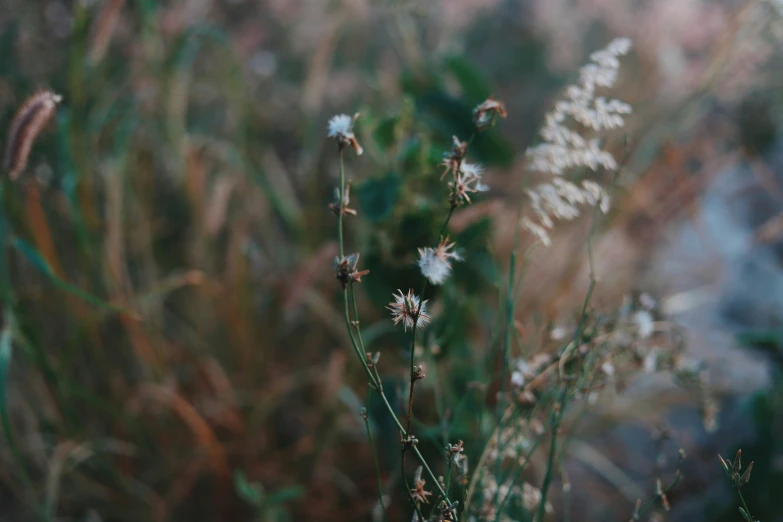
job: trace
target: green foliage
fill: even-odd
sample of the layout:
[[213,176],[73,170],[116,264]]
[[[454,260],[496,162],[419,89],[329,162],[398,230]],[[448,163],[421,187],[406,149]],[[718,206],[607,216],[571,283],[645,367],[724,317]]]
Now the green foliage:
[[364,180],[358,188],[357,194],[362,215],[371,223],[376,223],[388,219],[391,215],[396,203],[401,187],[401,177],[392,171],[382,177],[374,179],[372,178]]

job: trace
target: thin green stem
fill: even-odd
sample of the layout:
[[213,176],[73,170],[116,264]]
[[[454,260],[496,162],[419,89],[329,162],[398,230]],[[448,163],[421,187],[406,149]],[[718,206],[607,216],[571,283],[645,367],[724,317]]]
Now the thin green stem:
[[[565,412],[568,395],[569,385],[568,377],[566,376],[560,398],[552,413],[551,419],[552,437],[545,476],[541,489],[541,497],[537,512],[537,520],[543,520],[545,510],[548,491],[554,471],[557,441],[557,432]],[[587,241],[588,251],[589,273],[590,281],[581,312],[580,320],[572,341],[564,350],[563,358],[570,347],[577,348],[582,335],[587,318],[587,309],[591,300],[596,283],[594,265],[592,242],[597,220],[597,205],[594,210],[593,219]]]
[[[414,390],[416,380],[415,373],[415,345],[417,330],[418,314],[414,322],[411,344],[410,363],[410,384],[406,431],[410,433],[412,417],[412,410]],[[424,301],[420,299],[420,304]]]
[[447,497],[450,491],[452,471],[453,463],[455,455],[449,455],[448,462],[446,478],[446,484],[445,493]]
[[361,351],[354,335],[348,308],[348,289],[346,286],[343,291],[344,316],[346,327],[348,331],[352,346],[364,369],[369,379],[369,383],[371,387],[378,389],[375,377],[369,367],[367,361],[366,353]]
[[338,200],[339,198],[338,207],[338,236],[339,256],[341,260],[344,256],[343,220],[345,204],[345,179],[344,168],[343,151],[340,147],[339,157],[340,159],[340,170],[339,168],[340,175]]
[[[383,487],[379,463],[373,435],[369,420],[369,415],[366,409],[363,416],[363,417],[374,464],[378,486],[378,500],[384,522],[387,520],[387,515],[384,500]],[[368,407],[369,405],[369,399],[370,393],[368,390]]]
[[750,513],[750,511],[744,498],[739,487],[735,487],[744,508],[745,512],[751,520],[755,520]]
[[[631,520],[636,521],[640,520],[642,516],[646,514],[655,504],[661,495],[657,495],[649,501],[644,505],[639,507],[635,512]],[[682,473],[678,469],[675,477],[671,484],[666,488],[662,490],[662,494],[665,495],[674,488],[678,484],[682,477]],[[741,493],[739,497],[742,497]],[[743,501],[744,504],[744,498]]]
[[[514,294],[517,250],[519,246],[519,234],[516,234],[510,257],[506,301],[505,328],[500,378],[500,392],[496,414],[497,424],[497,445],[496,470],[496,480],[500,481],[502,476],[502,460],[501,443],[503,416],[505,410],[506,380],[512,329],[513,329],[515,303]],[[499,516],[500,493],[498,488],[495,493],[495,504],[496,512]],[[517,222],[519,222],[521,211],[521,205],[517,212]]]
[[402,452],[401,466],[401,470],[403,479],[405,486],[406,491],[410,500],[413,505],[418,517],[418,520],[421,522],[425,521],[419,505],[413,495],[412,489],[408,481],[405,468],[405,457],[406,449],[404,446]]

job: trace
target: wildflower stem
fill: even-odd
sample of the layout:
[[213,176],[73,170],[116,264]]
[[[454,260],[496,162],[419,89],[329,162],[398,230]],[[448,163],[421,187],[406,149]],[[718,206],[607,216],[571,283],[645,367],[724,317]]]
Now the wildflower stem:
[[407,448],[403,447],[402,453],[401,470],[405,488],[409,498],[413,505],[415,510],[418,517],[418,522],[423,522],[427,519],[424,518],[419,506],[419,505],[413,495],[413,492],[408,481],[405,469],[405,454]]
[[744,508],[746,513],[750,516],[753,521],[753,517],[750,515],[750,511],[744,498],[739,487],[737,487],[736,490]]
[[[559,400],[551,415],[552,438],[545,476],[541,489],[541,497],[537,512],[536,519],[540,521],[544,519],[547,495],[554,471],[555,463],[557,435],[565,411],[569,388],[568,376],[566,376]],[[587,240],[589,271],[589,284],[582,309],[579,322],[572,341],[564,350],[564,354],[572,347],[576,350],[581,339],[587,317],[587,309],[592,298],[594,288],[596,284],[592,243],[597,221],[597,205],[594,209],[592,224]]]
[[[649,501],[643,506],[636,510],[631,520],[636,521],[640,520],[642,516],[654,506],[656,502],[660,497],[660,495],[656,495],[654,498]],[[662,490],[662,494],[665,495],[670,491],[678,484],[682,477],[682,473],[681,473],[678,468],[675,478],[669,486]],[[742,499],[743,503],[744,505],[744,499]],[[740,499],[742,496],[740,493]]]
[[345,180],[344,167],[343,150],[341,147],[339,153],[340,166],[339,173],[340,171],[338,211],[338,240],[339,254],[340,260],[344,258],[343,222],[345,203]]
[[[378,486],[378,500],[384,522],[387,520],[387,515],[384,500],[383,487],[379,463],[373,436],[369,420],[369,413],[365,412],[363,416],[367,435],[373,459]],[[368,391],[368,400],[370,395]],[[367,405],[369,407],[369,399]]]
[[369,385],[373,388],[378,389],[378,385],[376,380],[366,361],[366,354],[361,351],[353,333],[349,311],[348,299],[348,286],[343,291],[344,317],[346,326],[351,342],[352,346],[364,369],[369,379]]
[[[410,433],[412,417],[412,409],[414,390],[416,380],[415,373],[415,360],[414,356],[415,352],[415,346],[416,336],[418,328],[417,329],[418,314],[414,320],[411,344],[410,365],[410,386],[407,419],[407,424],[406,431]],[[423,298],[423,293],[419,295]],[[419,302],[423,303],[423,300]],[[424,288],[426,287],[426,282]]]
[[[514,294],[514,279],[516,271],[516,262],[517,250],[519,246],[519,233],[515,234],[514,245],[511,251],[507,286],[505,328],[503,347],[503,355],[501,367],[500,382],[500,391],[496,415],[497,421],[497,445],[496,468],[496,477],[499,482],[502,475],[502,461],[501,442],[503,418],[505,409],[506,383],[506,379],[512,328],[513,328],[515,303]],[[500,498],[500,487],[495,491],[495,502],[496,514],[499,514]],[[519,223],[521,214],[521,205],[518,205],[517,216],[516,222]]]
[[448,464],[446,476],[446,481],[445,494],[448,496],[450,489],[452,471],[454,456],[450,455],[448,459]]

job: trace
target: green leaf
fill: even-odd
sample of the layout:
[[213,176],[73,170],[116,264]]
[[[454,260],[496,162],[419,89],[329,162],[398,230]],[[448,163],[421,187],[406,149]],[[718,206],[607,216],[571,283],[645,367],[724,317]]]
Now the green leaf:
[[8,373],[12,358],[12,335],[10,327],[10,317],[6,326],[0,334],[0,415],[7,440],[12,440],[7,404],[7,389]]
[[136,315],[135,312],[131,311],[119,306],[113,305],[90,294],[59,278],[53,271],[46,261],[36,250],[32,245],[19,238],[15,238],[12,244],[31,264],[35,268],[46,276],[58,287],[67,292],[72,294],[86,302],[99,308],[115,312],[124,312]]
[[362,214],[367,220],[374,223],[387,219],[391,214],[397,199],[401,183],[400,176],[393,172],[390,172],[384,177],[377,179],[368,179],[360,185],[357,191],[357,195]]
[[239,497],[249,504],[257,508],[263,504],[264,500],[264,494],[262,486],[259,484],[249,482],[243,471],[236,471],[234,474],[234,487]]
[[385,150],[390,148],[395,145],[396,139],[396,132],[398,120],[396,117],[389,117],[380,121],[375,128],[373,134],[375,140],[379,147]]
[[301,486],[295,486],[279,490],[268,496],[264,503],[267,506],[274,506],[300,497],[305,493],[305,489]]
[[462,88],[466,96],[475,102],[479,102],[487,98],[490,94],[490,90],[481,73],[475,66],[462,56],[451,56],[446,61],[446,67],[453,75]]

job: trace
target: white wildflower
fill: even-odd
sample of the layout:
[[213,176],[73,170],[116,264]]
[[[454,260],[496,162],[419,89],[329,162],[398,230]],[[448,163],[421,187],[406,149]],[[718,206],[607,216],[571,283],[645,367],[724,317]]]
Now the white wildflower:
[[651,336],[654,331],[654,321],[651,313],[646,310],[638,310],[633,316],[633,321],[637,328],[638,333],[641,338],[646,338]]
[[433,285],[442,285],[448,277],[451,271],[451,260],[458,261],[462,259],[458,252],[454,251],[455,243],[448,243],[448,237],[440,241],[436,248],[427,247],[418,249],[419,253],[419,258],[418,265],[422,273]]
[[328,127],[328,137],[336,140],[341,151],[349,145],[354,148],[357,155],[361,155],[363,151],[353,132],[353,127],[356,120],[359,116],[358,113],[351,117],[345,114],[335,115],[329,120]]
[[512,372],[511,381],[512,386],[519,388],[522,388],[525,384],[525,378],[522,373],[518,371]]

